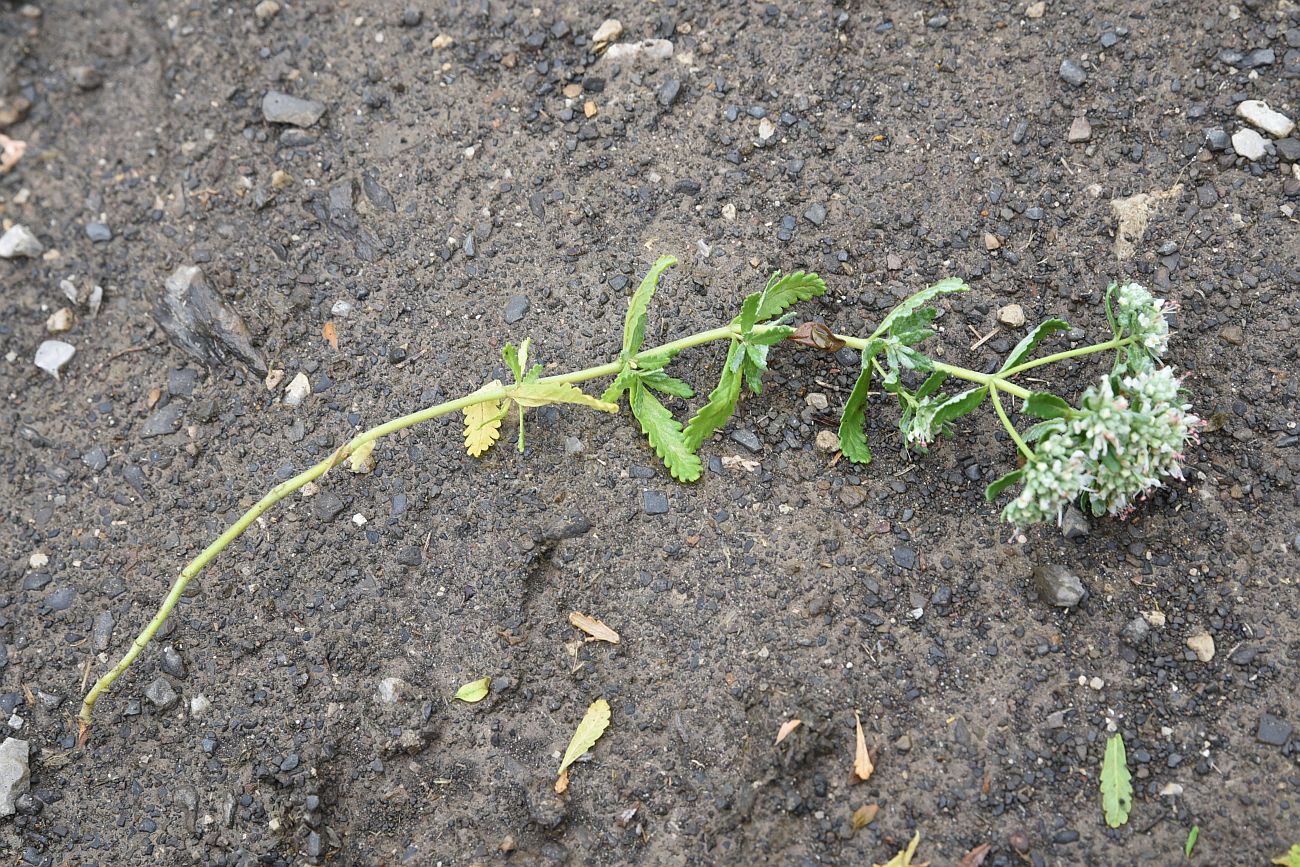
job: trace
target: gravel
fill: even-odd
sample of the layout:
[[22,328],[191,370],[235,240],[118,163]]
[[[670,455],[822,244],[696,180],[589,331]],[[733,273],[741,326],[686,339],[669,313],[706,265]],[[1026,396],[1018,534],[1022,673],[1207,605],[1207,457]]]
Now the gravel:
[[58,379],[63,369],[72,359],[76,353],[76,348],[71,344],[58,340],[46,340],[41,343],[34,357],[35,366]]
[[44,247],[36,236],[25,226],[21,224],[14,224],[0,238],[0,258],[6,259],[23,258],[35,258],[41,256],[44,251]]
[[179,695],[166,677],[158,677],[147,686],[144,693],[145,697],[157,711],[164,712],[173,708],[179,703]]
[[661,515],[669,512],[669,503],[667,497],[664,493],[656,491],[645,491],[642,495],[642,508],[644,513],[648,515]]
[[313,126],[326,111],[325,103],[291,96],[277,91],[268,91],[262,100],[262,111],[265,120],[270,123],[286,124],[304,128]]
[[1231,141],[1233,149],[1239,156],[1251,161],[1258,161],[1264,158],[1267,152],[1266,142],[1259,133],[1251,129],[1241,129],[1232,135]]
[[507,302],[504,309],[504,319],[507,324],[515,324],[523,320],[529,312],[531,307],[531,303],[528,297],[523,295],[514,295]]
[[1068,84],[1075,87],[1080,87],[1088,80],[1088,74],[1077,62],[1071,59],[1066,59],[1061,62],[1058,72],[1060,78]]
[[1035,567],[1033,573],[1034,586],[1042,600],[1058,607],[1071,608],[1078,605],[1085,595],[1086,591],[1079,577],[1067,567],[1054,564],[1040,564]]
[[17,810],[18,799],[28,791],[30,784],[30,772],[29,768],[30,750],[28,741],[7,737],[0,745],[0,816],[14,815]]
[[1292,724],[1281,718],[1269,713],[1264,713],[1259,716],[1256,738],[1259,742],[1274,746],[1284,746],[1290,738],[1293,732]]
[[1267,103],[1259,100],[1245,100],[1237,105],[1236,114],[1242,119],[1275,138],[1284,138],[1297,128],[1295,122],[1285,115],[1270,108]]

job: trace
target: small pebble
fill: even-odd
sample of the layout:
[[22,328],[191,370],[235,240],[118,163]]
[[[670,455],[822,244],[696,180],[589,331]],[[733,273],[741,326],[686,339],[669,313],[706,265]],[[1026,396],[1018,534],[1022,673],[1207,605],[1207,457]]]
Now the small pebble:
[[0,238],[0,258],[8,259],[19,258],[35,258],[41,256],[44,251],[44,247],[39,240],[25,225],[15,224],[6,231]]
[[1087,73],[1078,63],[1071,59],[1062,60],[1058,73],[1061,79],[1067,83],[1075,87],[1080,87],[1086,82],[1088,77]]
[[97,222],[93,222],[86,225],[85,230],[87,236],[93,243],[102,243],[110,241],[114,237],[110,227],[103,223]]
[[65,342],[56,340],[46,340],[40,344],[34,358],[34,362],[37,367],[58,379],[63,368],[69,363],[76,353],[75,347]]
[[816,447],[820,450],[828,453],[840,450],[840,441],[839,437],[834,431],[826,430],[820,430],[816,437]]
[[530,310],[531,304],[528,296],[517,295],[510,298],[505,305],[504,316],[506,324],[514,324],[519,322],[527,315]]
[[1290,738],[1293,732],[1292,724],[1283,719],[1268,713],[1264,713],[1259,717],[1256,737],[1259,742],[1274,746],[1284,746]]
[[1075,118],[1072,122],[1067,134],[1067,140],[1071,143],[1080,143],[1090,141],[1092,131],[1088,119],[1083,116]]
[[1214,639],[1207,633],[1202,631],[1189,636],[1186,642],[1188,648],[1194,652],[1199,661],[1207,663],[1214,658],[1216,651]]
[[813,204],[805,211],[804,216],[809,222],[816,226],[821,226],[827,218],[827,209],[825,205],[819,202]]
[[997,317],[999,322],[1011,328],[1020,328],[1025,324],[1026,318],[1023,310],[1021,306],[1017,304],[1010,304],[1000,308],[997,312]]
[[669,510],[669,505],[667,497],[664,493],[655,491],[645,491],[642,496],[644,513],[648,515],[653,515],[666,514]]
[[325,112],[326,107],[324,103],[312,100],[301,99],[278,91],[268,91],[262,100],[262,110],[264,118],[267,122],[293,125],[299,127],[309,127],[315,124]]
[[1244,120],[1273,137],[1280,139],[1290,135],[1296,126],[1295,122],[1286,116],[1270,108],[1265,102],[1258,100],[1245,100],[1237,105],[1236,114]]
[[310,382],[305,373],[298,372],[286,388],[284,393],[283,404],[290,406],[299,406],[311,392]]
[[730,438],[751,452],[756,453],[762,451],[762,442],[752,430],[744,429],[738,429],[731,432]]
[[145,691],[145,696],[158,711],[167,711],[174,707],[179,701],[179,696],[168,680],[164,677],[159,677],[149,684]]
[[598,50],[619,38],[623,33],[624,27],[618,19],[606,19],[592,35],[591,40],[594,49]]
[[75,86],[84,91],[90,91],[100,88],[104,81],[102,74],[92,66],[73,66],[69,71],[69,75]]
[[58,334],[63,333],[71,329],[75,323],[75,316],[73,311],[69,308],[63,307],[51,314],[46,321],[46,328],[49,333],[54,334]]
[[1025,16],[1030,19],[1040,19],[1045,15],[1046,7],[1044,0],[1040,0],[1028,6],[1025,11]]
[[1059,607],[1072,608],[1082,600],[1086,592],[1079,578],[1068,568],[1054,564],[1040,564],[1034,568],[1033,575],[1034,584],[1041,598],[1048,603]]
[[1231,139],[1233,150],[1239,155],[1250,161],[1258,161],[1264,158],[1267,152],[1266,143],[1262,136],[1253,129],[1241,129],[1232,135]]

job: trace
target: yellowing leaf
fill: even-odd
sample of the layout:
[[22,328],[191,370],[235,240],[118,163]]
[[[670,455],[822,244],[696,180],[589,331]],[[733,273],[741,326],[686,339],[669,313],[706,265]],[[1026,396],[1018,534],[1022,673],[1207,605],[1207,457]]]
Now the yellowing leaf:
[[1283,867],[1300,867],[1300,844],[1293,844],[1287,853],[1272,859],[1271,864]]
[[854,763],[854,773],[857,778],[862,781],[868,780],[874,771],[874,766],[871,760],[867,749],[859,715],[855,711],[856,731],[856,745]]
[[919,844],[921,832],[917,831],[905,849],[899,852],[885,864],[876,864],[872,867],[922,867],[922,865],[913,865],[912,859]]
[[535,382],[518,384],[505,388],[506,394],[522,407],[536,407],[559,403],[580,404],[603,412],[618,412],[617,404],[602,401],[585,393],[572,384],[557,381],[545,382]]
[[589,640],[604,641],[615,644],[620,643],[620,637],[618,633],[597,619],[576,611],[570,613],[569,618],[570,623],[590,636]]
[[878,804],[870,803],[860,807],[852,813],[851,824],[852,831],[855,833],[870,824],[875,819],[879,809]]
[[372,455],[376,444],[376,440],[371,440],[354,449],[349,457],[349,468],[351,472],[356,474],[369,473],[375,465]]
[[[598,699],[591,704],[576,729],[569,743],[559,768],[561,779],[565,779],[565,771],[575,761],[593,747],[608,727],[610,720],[610,708],[608,702],[603,699]],[[559,785],[557,780],[557,791]]]
[[[488,400],[464,408],[464,439],[467,453],[477,458],[487,451],[499,438],[501,423],[508,405],[505,400]],[[495,380],[479,391],[499,390],[501,383]]]
[[774,745],[779,744],[802,723],[800,719],[791,719],[782,724],[775,739]]
[[1132,804],[1133,790],[1131,784],[1131,775],[1127,768],[1126,754],[1122,736],[1118,732],[1109,738],[1106,744],[1103,765],[1100,776],[1100,789],[1102,796],[1104,817],[1107,825],[1112,828],[1118,828],[1127,822]]
[[458,689],[454,697],[466,703],[477,703],[487,696],[489,692],[491,677],[485,677],[465,684]]

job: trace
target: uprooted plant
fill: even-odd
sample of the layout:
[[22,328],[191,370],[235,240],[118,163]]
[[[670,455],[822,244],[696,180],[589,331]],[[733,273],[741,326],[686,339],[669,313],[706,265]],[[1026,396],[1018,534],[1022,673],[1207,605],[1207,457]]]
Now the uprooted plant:
[[[1167,305],[1136,284],[1111,285],[1104,297],[1111,339],[1031,359],[1042,341],[1071,327],[1055,318],[1033,328],[1012,350],[996,373],[985,373],[937,360],[916,348],[932,333],[936,297],[969,289],[960,279],[947,278],[903,300],[866,338],[838,335],[819,322],[790,326],[788,307],[825,293],[825,282],[813,273],[774,274],[762,291],[747,296],[731,323],[647,349],[643,348],[649,306],[662,275],[677,260],[666,256],[655,263],[629,301],[619,358],[606,364],[543,378],[541,365],[529,365],[530,340],[502,351],[515,383],[492,382],[467,395],[392,420],[353,437],[323,461],[273,488],[183,569],[158,610],[122,658],[87,692],[79,715],[83,740],[88,734],[95,702],[138,657],[178,602],[188,583],[267,509],[349,458],[355,466],[368,460],[378,440],[404,428],[460,410],[464,415],[464,441],[468,454],[480,457],[495,443],[512,406],[518,410],[518,449],[523,452],[525,409],[564,403],[615,413],[623,396],[647,439],[672,476],[682,482],[696,481],[703,472],[698,450],[732,416],[744,388],[759,395],[770,349],[783,340],[829,352],[848,346],[860,352],[861,372],[843,407],[839,433],[842,455],[858,464],[872,461],[863,426],[872,382],[897,398],[901,409],[899,428],[905,445],[921,451],[987,400],[1019,452],[1023,464],[986,488],[990,502],[1015,483],[1023,487],[1001,512],[1004,519],[1020,526],[1057,517],[1076,499],[1097,514],[1122,514],[1166,476],[1179,476],[1183,449],[1200,424],[1180,398],[1179,380],[1158,363],[1168,344]],[[682,350],[722,340],[728,347],[717,385],[684,427],[655,393],[682,399],[694,397],[693,387],[666,372],[669,364]],[[1027,370],[1108,350],[1116,353],[1112,370],[1084,392],[1076,407],[1051,392],[1034,391],[1010,381]],[[1021,400],[1019,411],[1039,421],[1021,434],[1010,419],[1002,396]],[[579,390],[577,383],[609,377],[613,380],[599,399]],[[964,390],[944,392],[950,380],[969,384]]]

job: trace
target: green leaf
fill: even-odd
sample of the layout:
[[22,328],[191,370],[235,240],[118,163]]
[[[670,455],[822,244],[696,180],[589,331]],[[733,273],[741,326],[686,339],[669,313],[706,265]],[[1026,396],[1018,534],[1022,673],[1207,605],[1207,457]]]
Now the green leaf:
[[766,327],[762,331],[748,334],[745,339],[746,343],[753,346],[771,346],[786,339],[795,333],[795,328],[788,326],[771,325]]
[[752,393],[761,394],[761,374],[767,370],[767,364],[768,346],[761,346],[745,345],[745,358],[742,365],[742,371],[746,384]]
[[1193,825],[1188,834],[1185,844],[1185,857],[1190,860],[1194,848],[1199,838],[1199,826]]
[[530,338],[525,338],[520,347],[508,342],[502,349],[502,354],[517,383],[523,381],[523,369],[526,364],[530,346]]
[[1118,288],[1118,283],[1113,281],[1109,285],[1104,296],[1104,306],[1108,321],[1114,337],[1119,337],[1121,330],[1113,308],[1113,297]]
[[632,355],[639,351],[644,339],[646,318],[649,304],[656,290],[661,275],[669,268],[677,264],[678,260],[672,256],[663,256],[649,270],[638,288],[631,298],[625,320],[623,351],[626,355]]
[[1271,864],[1283,867],[1300,867],[1300,844],[1293,844],[1288,852],[1271,860]]
[[869,342],[862,352],[860,374],[845,405],[838,431],[842,453],[852,462],[866,464],[870,463],[872,459],[865,432],[865,415],[868,395],[872,377],[872,360],[880,350],[880,340],[874,340]]
[[1058,319],[1049,319],[1039,324],[1014,347],[1001,368],[1000,372],[1008,370],[1025,362],[1041,341],[1055,333],[1070,330],[1070,325],[1065,321]]
[[629,391],[629,403],[633,413],[650,443],[673,477],[682,482],[690,482],[698,479],[702,471],[701,461],[687,445],[682,427],[667,408],[647,389],[638,382]]
[[465,684],[459,688],[453,697],[467,703],[477,703],[488,695],[491,677],[482,678]]
[[590,705],[571,738],[557,773],[562,774],[570,765],[593,747],[606,730],[610,722],[610,706],[604,699],[598,699]]
[[506,395],[522,407],[536,407],[561,403],[577,404],[606,412],[618,412],[617,404],[600,400],[587,394],[572,384],[556,381],[545,382],[523,383],[504,388]]
[[1038,423],[1030,427],[1022,434],[1022,438],[1027,442],[1033,442],[1049,434],[1062,430],[1063,424],[1059,419],[1055,419]]
[[933,370],[934,364],[930,358],[906,345],[899,345],[896,349],[894,359],[903,366],[909,369],[921,371]]
[[1132,805],[1133,792],[1122,735],[1116,733],[1107,740],[1100,778],[1100,787],[1104,816],[1107,825],[1112,828],[1118,828],[1127,822]]
[[938,390],[946,380],[948,378],[948,374],[941,371],[933,371],[916,392],[915,397],[919,400],[926,398]]
[[1065,418],[1074,410],[1065,400],[1053,394],[1046,392],[1032,392],[1024,401],[1022,411],[1026,414],[1042,419]]
[[663,393],[682,398],[691,398],[694,394],[694,390],[689,384],[669,375],[661,370],[652,370],[641,374],[640,378],[642,383]]
[[988,502],[992,502],[1008,487],[1019,482],[1024,474],[1023,468],[1006,474],[993,482],[986,487],[985,495]]
[[923,341],[933,333],[930,324],[938,315],[937,308],[925,306],[911,311],[908,315],[899,318],[892,322],[889,331],[890,336],[907,346],[911,346]]
[[717,386],[711,391],[707,402],[688,423],[684,432],[684,440],[687,447],[693,452],[698,451],[704,441],[724,425],[733,413],[740,393],[741,385],[741,377],[733,367],[732,360],[743,349],[738,341],[733,340]]
[[754,293],[747,296],[742,304],[741,311],[736,321],[743,336],[751,332],[757,321],[758,310],[763,298],[763,293]]
[[778,272],[773,275],[776,279],[774,283],[770,281],[768,286],[764,291],[756,315],[756,322],[766,322],[778,316],[791,306],[799,302],[820,296],[826,291],[825,281],[816,273],[800,271],[777,278]]
[[892,331],[895,321],[905,319],[932,299],[942,294],[968,291],[970,287],[959,278],[947,278],[914,294],[898,304],[882,321],[870,337],[875,338]]
[[939,428],[944,424],[954,420],[972,411],[980,405],[987,395],[988,387],[980,386],[959,393],[947,398],[938,404],[935,411],[932,427]]

